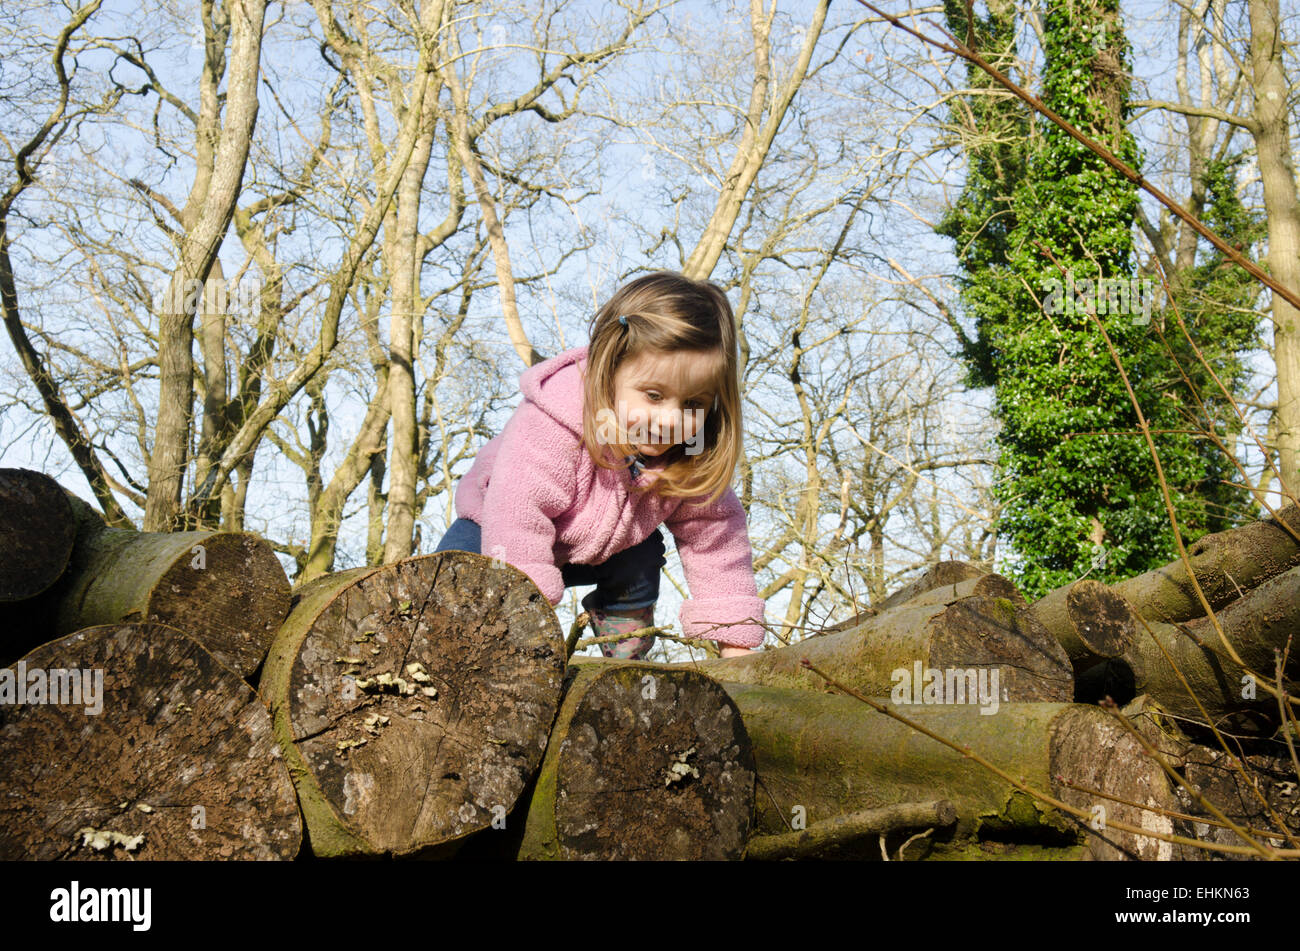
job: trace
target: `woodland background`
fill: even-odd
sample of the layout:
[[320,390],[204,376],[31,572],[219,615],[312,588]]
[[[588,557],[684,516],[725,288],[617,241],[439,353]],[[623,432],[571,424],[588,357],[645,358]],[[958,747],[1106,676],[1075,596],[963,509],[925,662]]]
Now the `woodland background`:
[[[959,58],[925,45],[858,3],[267,2],[12,3],[0,10],[0,297],[9,343],[0,353],[0,465],[39,468],[95,500],[110,522],[151,531],[198,528],[256,531],[272,541],[294,581],[431,551],[452,519],[455,481],[518,403],[518,375],[529,363],[584,342],[588,316],[625,279],[661,266],[712,279],[728,291],[740,326],[747,448],[735,486],[748,511],[756,574],[775,640],[788,641],[875,604],[922,566],[953,557],[1004,571],[1032,598],[1075,578],[1118,581],[1169,561],[1176,553],[1170,509],[1185,540],[1255,519],[1300,485],[1300,336],[1295,313],[1171,214]],[[946,28],[1140,172],[1287,287],[1300,288],[1300,213],[1295,174],[1297,15],[1274,0],[940,4],[911,8],[882,1],[882,9],[934,38]],[[1043,298],[1068,271],[1074,280],[1139,279],[1159,290],[1149,321],[1081,297],[1082,310],[1049,313]],[[658,620],[673,620],[685,585],[671,557]],[[1159,471],[1136,418],[1135,401],[1152,431]]]

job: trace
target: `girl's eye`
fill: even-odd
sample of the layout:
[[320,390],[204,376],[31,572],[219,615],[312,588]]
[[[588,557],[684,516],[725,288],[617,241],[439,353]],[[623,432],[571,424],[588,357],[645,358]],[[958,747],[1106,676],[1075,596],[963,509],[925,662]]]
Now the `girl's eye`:
[[653,402],[658,402],[661,398],[660,394],[654,391],[648,391],[646,395]]

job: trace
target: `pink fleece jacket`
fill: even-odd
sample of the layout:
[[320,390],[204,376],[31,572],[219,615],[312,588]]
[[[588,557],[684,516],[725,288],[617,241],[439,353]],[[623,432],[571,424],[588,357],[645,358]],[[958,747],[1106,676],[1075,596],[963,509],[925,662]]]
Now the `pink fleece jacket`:
[[691,596],[682,606],[679,623],[685,636],[711,639],[728,646],[756,647],[763,642],[764,601],[757,594],[745,512],[732,488],[708,506],[697,500],[665,498],[652,492],[633,494],[631,484],[649,484],[658,474],[646,469],[633,481],[629,472],[596,467],[582,441],[583,383],[587,346],[570,350],[525,370],[519,380],[524,399],[501,433],[484,445],[454,493],[456,513],[481,525],[482,554],[499,557],[525,572],[554,606],[565,590],[559,566],[569,563],[596,565],[645,540],[660,524],[666,524],[674,536]]

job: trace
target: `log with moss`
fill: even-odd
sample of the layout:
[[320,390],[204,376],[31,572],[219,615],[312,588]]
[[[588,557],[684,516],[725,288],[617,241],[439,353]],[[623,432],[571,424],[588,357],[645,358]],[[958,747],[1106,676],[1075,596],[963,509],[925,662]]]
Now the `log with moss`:
[[[1292,505],[1278,512],[1277,518],[1268,518],[1237,528],[1205,536],[1189,546],[1187,550],[1193,573],[1212,609],[1216,610],[1239,597],[1246,591],[1300,564],[1300,507]],[[1115,590],[1149,621],[1180,622],[1203,616],[1205,612],[1184,563],[1180,559],[1165,566],[1115,584]]]
[[33,470],[0,468],[0,602],[12,602],[34,597],[54,584],[66,568],[71,554],[75,528],[72,509],[64,492],[55,480]]
[[250,533],[209,532],[147,533],[107,527],[97,513],[83,501],[70,496],[77,529],[70,562],[61,580],[36,600],[38,615],[29,619],[30,629],[13,633],[25,642],[24,647],[95,625],[148,620],[181,628],[243,677],[250,677],[261,664],[273,635],[288,614],[290,589],[283,567],[268,542]]
[[272,735],[270,717],[251,687],[191,638],[159,623],[96,626],[43,645],[9,668],[0,669],[0,855],[0,859],[292,859],[300,849],[302,829],[290,777]]
[[1192,698],[1193,693],[1215,725],[1235,733],[1270,734],[1281,721],[1276,699],[1259,685],[1261,680],[1271,683],[1275,681],[1275,653],[1291,645],[1284,681],[1295,695],[1295,680],[1300,674],[1300,565],[1257,585],[1242,598],[1216,612],[1215,617],[1233,651],[1245,663],[1244,667],[1234,661],[1210,618],[1199,618],[1183,624],[1152,623],[1141,626],[1128,658],[1138,691],[1148,694],[1170,714],[1192,724],[1205,724],[1206,717]]
[[746,656],[684,664],[720,680],[820,690],[825,689],[823,681],[800,665],[804,658],[847,685],[871,695],[889,695],[896,689],[919,695],[937,679],[948,681],[948,672],[964,672],[953,683],[964,690],[970,679],[963,674],[968,670],[1002,701],[1069,701],[1073,696],[1072,672],[1066,652],[1027,609],[1006,598],[971,596],[954,601],[900,606],[851,629],[812,637],[788,647],[756,652]]
[[738,710],[719,684],[700,674],[649,663],[580,658],[568,669],[564,698],[538,778],[525,806],[515,836],[503,836],[522,860],[728,860],[741,858],[750,832],[755,795],[753,754]]
[[560,700],[565,661],[564,641],[551,605],[528,577],[511,566],[475,554],[456,551],[415,558],[378,568],[358,568],[317,579],[296,592],[296,606],[275,637],[259,686],[271,709],[277,738],[295,781],[313,853],[318,856],[447,856],[469,836],[508,814],[540,763]]
[[[1118,831],[1109,822],[1167,834],[1173,826],[1166,817],[1115,801],[1107,796],[1166,809],[1174,805],[1165,774],[1112,716],[1094,706],[1053,703],[1004,703],[992,714],[975,705],[889,704],[891,709],[983,757],[1024,784],[1082,810],[1088,818],[1080,819],[1044,804],[962,754],[853,698],[794,689],[723,683],[740,710],[753,745],[762,794],[757,799],[756,831],[770,835],[788,834],[797,819],[809,828],[840,816],[902,803],[948,799],[957,813],[953,830],[932,835],[938,850],[988,840],[1068,851],[1082,845],[1093,858],[1171,858],[1172,846],[1150,836]],[[878,856],[878,844],[867,842],[862,858]]]

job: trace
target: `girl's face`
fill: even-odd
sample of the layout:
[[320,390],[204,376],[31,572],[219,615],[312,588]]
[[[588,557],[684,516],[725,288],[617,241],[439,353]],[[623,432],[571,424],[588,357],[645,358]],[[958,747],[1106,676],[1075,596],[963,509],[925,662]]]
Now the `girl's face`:
[[696,351],[676,351],[669,353],[645,353],[624,361],[615,372],[614,381],[615,412],[631,443],[645,457],[659,456],[676,444],[686,443],[688,448],[704,444],[697,437],[715,397],[710,382],[717,358],[712,353]]

